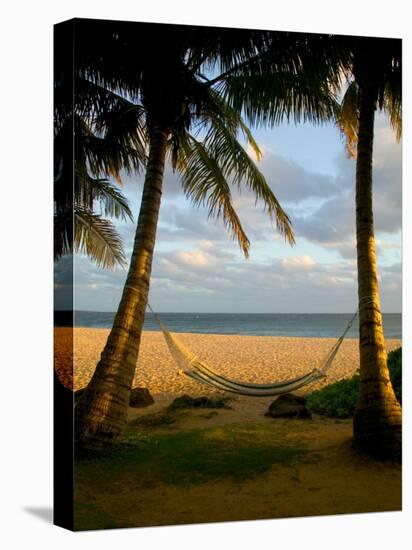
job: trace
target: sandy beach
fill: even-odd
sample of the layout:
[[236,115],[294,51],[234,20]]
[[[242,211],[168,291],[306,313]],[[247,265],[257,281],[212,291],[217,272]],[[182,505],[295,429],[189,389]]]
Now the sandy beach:
[[[177,335],[182,343],[218,372],[239,380],[262,383],[291,378],[305,373],[320,363],[336,340],[332,339],[318,338],[221,335],[181,333]],[[141,347],[133,385],[149,388],[157,404],[164,406],[178,395],[187,394],[194,396],[207,395],[218,391],[195,382],[178,374],[178,369],[169,353],[161,332],[144,331],[142,338]],[[87,386],[108,336],[108,329],[76,328],[74,332],[74,390]],[[326,379],[314,383],[300,390],[303,394],[351,375],[359,368],[358,340],[348,339],[343,343]],[[70,385],[70,374],[66,367],[70,362],[72,341],[69,328],[55,328],[55,335],[58,359],[55,366],[66,384]],[[249,402],[251,407],[266,405],[269,399],[238,398]],[[400,340],[386,340],[388,352],[402,345]]]

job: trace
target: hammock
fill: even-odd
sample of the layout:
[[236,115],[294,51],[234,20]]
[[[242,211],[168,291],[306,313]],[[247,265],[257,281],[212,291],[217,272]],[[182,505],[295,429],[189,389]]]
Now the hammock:
[[187,348],[174,336],[169,332],[167,328],[158,317],[149,304],[149,308],[160,327],[169,350],[173,358],[179,369],[179,373],[188,377],[196,381],[224,391],[242,395],[258,397],[266,397],[279,395],[293,391],[326,376],[326,372],[330,367],[346,335],[350,329],[358,313],[358,310],[351,318],[342,334],[335,343],[318,366],[302,376],[284,381],[266,384],[247,383],[233,380],[214,371]]

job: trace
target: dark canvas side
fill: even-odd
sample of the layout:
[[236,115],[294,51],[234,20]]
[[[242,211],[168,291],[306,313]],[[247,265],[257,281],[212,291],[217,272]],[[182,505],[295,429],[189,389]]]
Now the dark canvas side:
[[[55,343],[54,394],[54,428],[54,511],[53,520],[54,524],[71,530],[74,530],[74,426],[73,422],[74,400],[74,394],[72,388],[63,384],[57,373],[57,364],[63,362],[63,357],[56,356],[58,349]],[[68,106],[73,105],[74,99],[74,82],[73,78],[74,56],[74,21],[72,20],[54,25],[54,98],[55,102],[63,97]],[[73,256],[66,256],[63,269],[59,262],[55,263],[54,272],[55,289],[54,314],[54,325],[66,327],[68,338],[67,350],[64,357],[64,363],[71,372],[71,380],[73,372]],[[69,141],[66,153],[71,156],[71,176],[69,170],[68,177],[73,182],[73,171],[74,153],[73,140]],[[54,169],[56,177],[59,169],[57,165],[55,150]],[[74,236],[71,230],[71,238]],[[57,228],[55,223],[55,233]]]

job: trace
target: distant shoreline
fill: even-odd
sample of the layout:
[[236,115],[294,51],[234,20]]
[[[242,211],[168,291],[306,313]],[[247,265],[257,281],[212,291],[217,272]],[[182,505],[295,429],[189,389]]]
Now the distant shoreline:
[[[353,311],[347,312],[293,312],[289,313],[283,312],[255,312],[251,313],[243,312],[198,312],[194,311],[186,312],[159,311],[155,310],[157,315],[210,315],[239,316],[260,315],[264,316],[279,315],[297,315],[301,316],[324,315],[350,315],[354,313]],[[73,313],[78,314],[100,314],[115,315],[115,311],[80,310],[55,310],[55,313],[62,314],[72,315]],[[402,315],[402,312],[385,312],[384,310],[383,315]]]
[[[337,338],[342,334],[353,314],[332,314],[328,313],[316,314],[305,313],[301,314],[247,314],[197,313],[158,313],[159,318],[171,332],[179,333],[202,334],[289,337],[326,338]],[[76,328],[89,328],[108,329],[112,326],[115,314],[114,312],[75,311],[74,322]],[[383,313],[383,320],[386,339],[402,339],[402,314],[393,314]],[[55,316],[55,326],[73,326],[73,311],[56,311]],[[149,312],[145,316],[144,330],[158,332],[159,326],[153,314]],[[347,335],[349,339],[358,338],[357,319]]]
[[[184,337],[185,336],[199,336],[222,337],[230,336],[228,337],[251,338],[263,338],[261,339],[271,338],[283,340],[310,340],[317,341],[315,340],[335,341],[337,338],[330,336],[295,336],[285,335],[281,336],[277,335],[270,335],[242,334],[225,332],[227,333],[216,333],[210,332],[206,333],[200,332],[182,332],[170,330],[171,333]],[[93,327],[75,326],[74,331],[81,329],[88,330],[105,331],[107,334],[108,328],[106,327]],[[161,333],[161,329],[145,329],[144,327],[142,333],[150,335],[153,333]],[[346,336],[344,340],[358,340],[359,336]],[[402,341],[401,337],[396,338],[385,338],[391,341],[397,340]],[[69,328],[64,326],[57,326],[54,328]]]

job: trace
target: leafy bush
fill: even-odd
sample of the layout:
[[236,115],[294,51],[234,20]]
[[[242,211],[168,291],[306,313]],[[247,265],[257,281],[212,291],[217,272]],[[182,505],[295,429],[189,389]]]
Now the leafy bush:
[[389,367],[391,382],[398,400],[402,405],[402,348],[398,348],[388,354],[388,367]]
[[307,396],[307,406],[311,412],[317,414],[335,418],[347,418],[352,416],[357,402],[359,386],[359,374],[355,374],[353,377],[336,382],[321,389],[313,392]]
[[[353,415],[358,397],[360,376],[358,373],[350,378],[339,381],[324,388],[313,392],[307,396],[307,406],[311,412],[317,414],[335,418],[349,418]],[[402,404],[402,348],[398,348],[388,354],[388,365],[391,381],[397,398]]]

